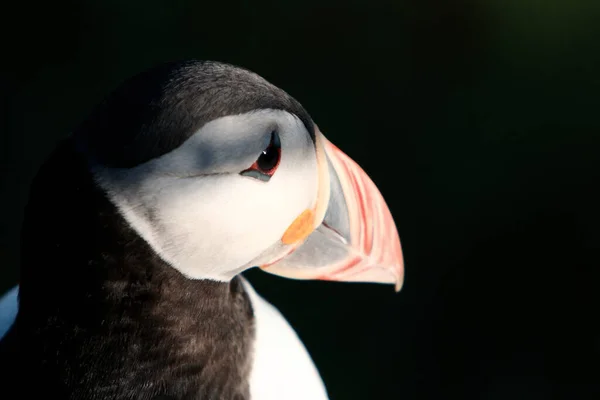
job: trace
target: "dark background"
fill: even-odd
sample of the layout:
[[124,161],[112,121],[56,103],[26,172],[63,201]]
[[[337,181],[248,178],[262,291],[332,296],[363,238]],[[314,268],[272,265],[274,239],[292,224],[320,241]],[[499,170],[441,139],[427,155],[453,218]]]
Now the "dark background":
[[365,168],[386,197],[399,229],[406,261],[406,285],[398,295],[389,286],[291,281],[254,271],[247,274],[259,292],[281,309],[305,342],[321,372],[332,399],[600,399],[599,256],[600,198],[594,193],[599,180],[600,3],[596,1],[523,0],[260,1],[90,1],[21,2],[3,6],[0,161],[1,171],[0,292],[17,282],[20,224],[32,177],[58,140],[68,134],[97,102],[123,79],[156,63],[181,58],[217,59],[252,69],[299,99],[326,135]]

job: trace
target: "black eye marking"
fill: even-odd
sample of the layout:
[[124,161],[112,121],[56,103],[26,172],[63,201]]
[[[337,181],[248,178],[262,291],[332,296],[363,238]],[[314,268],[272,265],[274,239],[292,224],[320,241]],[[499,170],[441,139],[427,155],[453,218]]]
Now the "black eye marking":
[[273,175],[279,166],[281,158],[281,145],[279,136],[276,131],[271,131],[271,139],[268,146],[263,150],[256,161],[247,169],[239,173],[244,176],[247,176],[267,182]]

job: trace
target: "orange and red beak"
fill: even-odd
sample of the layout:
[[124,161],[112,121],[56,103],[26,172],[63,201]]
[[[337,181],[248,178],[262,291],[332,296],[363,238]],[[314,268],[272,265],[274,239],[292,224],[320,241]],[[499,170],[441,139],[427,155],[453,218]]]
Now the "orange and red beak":
[[317,161],[319,173],[319,185],[317,198],[313,207],[300,214],[283,235],[279,247],[279,256],[260,266],[264,271],[293,279],[309,279],[354,282],[364,282],[394,284],[397,292],[402,287],[404,273],[403,258],[399,236],[390,211],[377,187],[363,170],[350,158],[325,138],[323,134],[316,128]]

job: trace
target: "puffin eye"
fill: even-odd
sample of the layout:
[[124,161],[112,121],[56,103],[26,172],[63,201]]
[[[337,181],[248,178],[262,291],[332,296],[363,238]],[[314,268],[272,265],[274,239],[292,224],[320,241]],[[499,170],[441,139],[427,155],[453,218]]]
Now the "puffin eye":
[[257,160],[253,163],[251,167],[239,173],[244,176],[249,176],[266,182],[272,177],[280,163],[281,155],[281,146],[279,136],[276,131],[271,131],[271,139],[269,145],[262,151]]

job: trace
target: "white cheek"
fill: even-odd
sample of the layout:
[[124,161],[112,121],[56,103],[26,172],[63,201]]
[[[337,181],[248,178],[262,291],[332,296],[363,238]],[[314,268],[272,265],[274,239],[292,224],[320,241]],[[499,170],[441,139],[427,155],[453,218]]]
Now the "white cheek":
[[316,196],[316,157],[301,152],[283,159],[277,171],[268,183],[234,174],[208,176],[210,177],[169,180],[156,195],[154,205],[158,224],[156,231],[164,253],[180,271],[191,277],[200,277],[207,274],[229,280],[240,268],[279,240],[287,228],[300,213],[311,206]]
[[189,160],[177,157],[178,150],[141,168],[127,171],[114,171],[104,170],[102,182],[126,219],[163,259],[188,277],[199,279],[229,280],[251,261],[280,240],[286,230],[298,215],[314,205],[317,193],[318,179],[316,155],[313,142],[305,131],[300,131],[298,119],[285,117],[278,120],[282,149],[281,161],[273,177],[267,182],[234,173],[204,175],[193,177],[174,176],[171,172],[184,170]]

